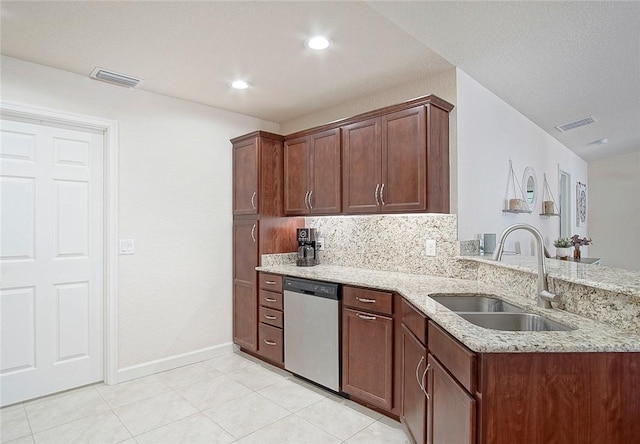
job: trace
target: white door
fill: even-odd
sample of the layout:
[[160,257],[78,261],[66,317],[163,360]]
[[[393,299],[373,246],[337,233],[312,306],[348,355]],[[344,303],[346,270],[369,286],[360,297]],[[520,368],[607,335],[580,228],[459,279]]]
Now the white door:
[[4,405],[103,380],[103,135],[20,122],[1,120],[0,125],[0,335],[0,404]]

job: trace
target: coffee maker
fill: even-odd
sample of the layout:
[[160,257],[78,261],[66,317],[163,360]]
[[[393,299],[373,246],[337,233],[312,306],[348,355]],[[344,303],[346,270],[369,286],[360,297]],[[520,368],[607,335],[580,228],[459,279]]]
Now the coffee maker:
[[319,264],[319,260],[317,255],[318,251],[317,238],[317,230],[314,228],[297,228],[298,253],[296,261],[296,266],[313,266]]

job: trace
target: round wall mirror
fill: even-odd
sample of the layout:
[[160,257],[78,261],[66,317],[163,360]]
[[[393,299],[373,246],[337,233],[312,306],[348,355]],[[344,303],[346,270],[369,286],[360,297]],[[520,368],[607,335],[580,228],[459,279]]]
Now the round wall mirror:
[[529,207],[530,208],[534,207],[537,195],[537,183],[534,169],[529,166],[525,168],[523,176],[523,188],[524,196]]

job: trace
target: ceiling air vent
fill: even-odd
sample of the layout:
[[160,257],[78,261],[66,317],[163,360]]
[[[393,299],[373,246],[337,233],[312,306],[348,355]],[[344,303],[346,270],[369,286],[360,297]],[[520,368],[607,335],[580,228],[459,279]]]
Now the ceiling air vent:
[[561,132],[565,132],[571,130],[584,126],[598,122],[593,116],[588,116],[583,118],[570,122],[556,126],[555,128]]
[[90,73],[90,77],[99,80],[121,86],[131,88],[135,87],[143,80],[138,78],[97,67]]

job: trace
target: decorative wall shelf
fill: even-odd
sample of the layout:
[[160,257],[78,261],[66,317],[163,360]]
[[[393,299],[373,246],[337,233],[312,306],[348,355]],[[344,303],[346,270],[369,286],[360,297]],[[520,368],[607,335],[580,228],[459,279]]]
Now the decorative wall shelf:
[[[540,213],[540,216],[544,217],[548,217],[555,216],[560,217],[560,209],[556,202],[554,197],[549,186],[545,173],[543,176],[544,177],[543,190],[542,201],[542,205],[543,213]],[[553,208],[553,212],[545,212],[550,210],[546,206],[550,206]],[[551,205],[548,205],[549,202]]]
[[[502,211],[505,213],[517,213],[515,214],[532,213],[531,208],[527,201],[527,198],[515,174],[511,159],[509,159],[509,170],[504,199],[504,203],[505,207]],[[509,195],[510,187],[512,190],[512,199]],[[525,176],[527,176],[527,170],[525,170]],[[533,187],[535,187],[535,179],[534,183]]]
[[519,214],[524,213],[529,214],[533,211],[527,210],[503,209],[502,212],[507,213],[514,213]]

